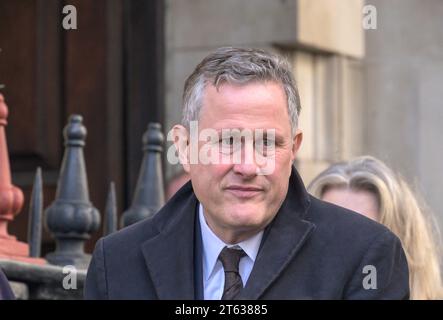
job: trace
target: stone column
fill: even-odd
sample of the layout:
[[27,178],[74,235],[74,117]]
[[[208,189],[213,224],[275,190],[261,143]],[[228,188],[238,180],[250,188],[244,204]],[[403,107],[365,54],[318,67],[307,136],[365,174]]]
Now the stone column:
[[24,198],[22,191],[11,183],[11,176],[8,151],[7,146],[5,130],[7,123],[8,109],[5,103],[3,95],[0,94],[0,259],[8,259],[37,264],[44,264],[45,260],[38,258],[33,258],[29,257],[29,247],[26,243],[18,241],[16,237],[8,234],[7,226],[22,209]]

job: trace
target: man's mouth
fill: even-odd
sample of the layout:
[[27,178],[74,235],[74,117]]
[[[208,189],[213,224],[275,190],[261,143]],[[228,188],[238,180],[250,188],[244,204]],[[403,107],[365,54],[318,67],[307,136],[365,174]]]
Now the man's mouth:
[[251,198],[260,194],[264,191],[263,188],[257,187],[258,186],[240,185],[231,185],[224,189],[227,191],[231,194],[238,198]]

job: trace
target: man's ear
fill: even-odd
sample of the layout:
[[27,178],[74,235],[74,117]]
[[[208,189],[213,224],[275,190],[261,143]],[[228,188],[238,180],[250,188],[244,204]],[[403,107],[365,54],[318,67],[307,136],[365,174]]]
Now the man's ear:
[[186,173],[190,173],[190,164],[189,157],[190,153],[189,142],[189,137],[188,130],[184,126],[177,124],[172,128],[173,134],[174,144],[176,148],[179,158],[179,160],[183,167],[183,169]]
[[302,142],[303,138],[303,134],[302,130],[298,129],[297,129],[293,139],[292,152],[292,161],[296,160],[295,159]]

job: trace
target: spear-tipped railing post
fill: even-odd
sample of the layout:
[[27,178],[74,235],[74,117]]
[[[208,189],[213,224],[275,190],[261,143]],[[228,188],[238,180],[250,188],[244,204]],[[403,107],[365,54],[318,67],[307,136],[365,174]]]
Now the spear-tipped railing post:
[[87,179],[83,151],[87,132],[82,123],[82,117],[79,115],[72,115],[69,119],[68,125],[64,128],[65,150],[58,182],[56,194],[54,202],[45,210],[46,225],[56,240],[56,250],[46,256],[47,260],[51,263],[57,265],[72,265],[79,268],[87,268],[90,261],[90,256],[85,254],[84,249],[84,242],[91,237],[89,236],[98,229],[100,224],[100,216],[98,210],[90,203]]
[[29,211],[28,231],[29,253],[30,257],[40,257],[41,251],[42,222],[43,202],[43,193],[42,182],[41,169],[39,166],[36,171],[31,197]]
[[104,217],[104,235],[107,235],[117,231],[117,208],[115,190],[115,186],[114,182],[111,182],[108,194],[107,199]]
[[162,171],[161,156],[163,150],[164,136],[161,130],[161,125],[158,123],[150,123],[143,137],[143,150],[144,154],[131,207],[123,214],[122,221],[123,226],[127,226],[143,219],[151,217],[165,204],[164,196],[163,177]]

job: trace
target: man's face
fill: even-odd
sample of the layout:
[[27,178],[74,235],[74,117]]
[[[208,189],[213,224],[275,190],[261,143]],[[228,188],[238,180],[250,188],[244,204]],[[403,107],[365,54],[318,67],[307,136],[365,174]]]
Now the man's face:
[[[287,107],[287,98],[282,86],[274,82],[259,82],[242,85],[223,84],[217,90],[213,85],[208,85],[205,90],[202,107],[198,124],[199,131],[210,128],[216,130],[221,134],[222,129],[236,129],[240,130],[248,129],[254,133],[256,129],[261,129],[265,132],[270,129],[275,129],[275,150],[268,156],[269,160],[274,162],[274,170],[266,175],[259,175],[259,166],[256,161],[246,161],[247,157],[246,153],[251,151],[244,143],[240,144],[241,161],[232,161],[228,163],[192,164],[183,166],[189,172],[195,194],[204,207],[206,221],[215,234],[227,243],[234,243],[243,241],[261,230],[269,224],[276,214],[286,196],[292,163],[301,142],[302,134],[298,131],[295,137],[291,137],[291,127]],[[199,141],[199,150],[204,145],[205,141]],[[220,158],[225,155],[221,146]]]

